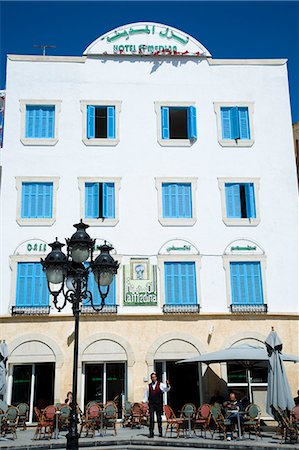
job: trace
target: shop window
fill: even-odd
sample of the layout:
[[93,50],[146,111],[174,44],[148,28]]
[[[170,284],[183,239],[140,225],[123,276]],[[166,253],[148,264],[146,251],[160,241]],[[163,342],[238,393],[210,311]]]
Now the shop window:
[[114,183],[100,183],[95,182],[93,183],[85,183],[85,216],[83,217],[95,219],[101,218],[104,219],[111,219],[115,218],[115,190]]
[[16,302],[12,309],[13,314],[40,313],[49,313],[49,292],[45,273],[42,269],[40,262],[18,262],[17,267],[17,277],[16,298]]
[[197,140],[197,126],[196,107],[189,103],[184,102],[180,103],[179,102],[167,103],[155,102],[155,107],[158,123],[158,142],[163,146],[178,146],[183,145],[190,146]]
[[232,303],[231,308],[232,311],[237,311],[247,307],[249,311],[257,309],[257,310],[264,311],[263,289],[260,262],[230,262],[230,270],[231,292]]
[[183,310],[194,312],[198,312],[197,291],[195,266],[195,262],[187,262],[165,262],[164,267],[165,299],[164,312],[172,312]]
[[246,147],[252,146],[254,142],[253,129],[253,102],[214,102],[214,107],[216,115],[217,121],[218,140],[221,146]]
[[225,183],[226,207],[226,214],[228,218],[256,218],[256,213],[254,193],[254,183]]

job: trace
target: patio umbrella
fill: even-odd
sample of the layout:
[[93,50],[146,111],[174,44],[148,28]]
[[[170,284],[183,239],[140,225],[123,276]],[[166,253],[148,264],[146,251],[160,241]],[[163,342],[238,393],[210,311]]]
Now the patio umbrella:
[[282,410],[291,410],[295,405],[291,392],[283,363],[284,358],[281,352],[282,348],[282,342],[273,328],[265,342],[269,358],[268,373],[267,403],[266,408],[267,413],[274,417],[273,410],[279,408]]
[[6,390],[6,363],[8,358],[8,354],[9,354],[7,345],[4,340],[3,342],[0,342],[0,409],[4,410],[4,412],[7,408],[7,405],[4,399],[5,398]]

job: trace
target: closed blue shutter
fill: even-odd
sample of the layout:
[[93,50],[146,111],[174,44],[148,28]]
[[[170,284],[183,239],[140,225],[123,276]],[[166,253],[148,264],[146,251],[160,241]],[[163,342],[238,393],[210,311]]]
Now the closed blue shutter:
[[245,190],[246,208],[247,218],[256,218],[255,195],[254,197],[254,184],[252,183],[246,183],[245,186]]
[[115,192],[114,183],[103,183],[103,217],[106,218],[114,218],[115,216]]
[[87,137],[88,139],[95,138],[95,108],[96,107],[89,105],[87,107]]
[[85,183],[85,218],[98,218],[99,216],[99,183]]
[[190,106],[187,111],[188,123],[188,138],[191,139],[197,139],[196,113],[196,109],[194,106]]
[[40,263],[36,262],[37,263],[18,263],[17,274],[16,306],[28,307],[37,306],[49,306],[49,294],[45,272],[43,272],[42,267]]
[[22,183],[22,197],[21,218],[52,218],[53,198],[53,183],[36,183]]
[[161,110],[162,131],[162,139],[169,139],[170,135],[169,122],[169,108],[167,107],[162,107]]
[[167,262],[164,264],[165,284],[165,303],[169,305],[176,305],[197,304],[196,278],[195,271],[195,262]]
[[238,107],[239,117],[240,139],[250,139],[249,117],[248,112],[248,108],[246,107],[240,107],[239,109]]
[[231,289],[232,289],[232,304],[263,304],[263,299],[262,284],[260,262],[231,262],[230,265]]
[[30,105],[26,105],[26,117],[25,138],[54,138],[55,132],[55,106]]
[[114,106],[111,106],[107,107],[107,138],[110,139],[114,139],[115,137],[115,108]]
[[226,207],[226,217],[229,218],[241,218],[241,211],[240,190],[240,185],[237,183],[226,183],[225,185]]
[[[99,292],[98,287],[94,279],[94,277],[93,273],[90,273],[88,279],[88,290],[92,292],[93,304],[98,307],[101,303],[101,298]],[[105,304],[108,305],[115,305],[116,303],[116,278],[114,277],[112,282],[109,288],[109,292],[105,300]],[[90,306],[90,301],[89,303],[87,299],[83,301],[83,305],[88,306]],[[102,287],[102,292],[106,292],[107,288],[106,287]],[[88,265],[90,264],[85,264]]]
[[237,107],[234,107],[230,108],[231,127],[231,139],[239,139],[240,137],[239,118],[238,112],[238,108]]
[[192,206],[191,183],[162,183],[162,216],[165,218],[192,218]]
[[226,107],[222,107],[224,108],[221,108],[221,119],[222,135],[222,139],[231,139],[231,125],[230,108]]

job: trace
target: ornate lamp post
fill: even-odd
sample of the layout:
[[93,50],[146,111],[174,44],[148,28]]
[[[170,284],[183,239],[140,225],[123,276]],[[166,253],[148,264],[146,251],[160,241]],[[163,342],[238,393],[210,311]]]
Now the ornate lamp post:
[[[120,264],[114,260],[109,252],[114,248],[106,244],[99,247],[100,253],[94,261],[93,256],[93,250],[95,242],[88,234],[86,230],[89,226],[85,224],[81,220],[79,224],[75,224],[76,231],[70,239],[66,239],[67,249],[67,254],[64,254],[61,249],[65,246],[57,240],[51,244],[49,244],[52,250],[41,263],[46,274],[49,290],[53,298],[53,304],[59,312],[66,306],[67,302],[71,303],[75,322],[74,350],[73,371],[73,400],[71,406],[71,412],[69,428],[67,435],[67,444],[66,449],[71,450],[78,450],[77,409],[77,382],[78,350],[79,320],[82,301],[85,300],[90,303],[93,309],[98,312],[102,310],[105,305],[105,300],[108,294],[110,286]],[[101,304],[98,308],[93,302],[92,294],[88,289],[88,277],[92,271],[101,297]],[[86,267],[83,263],[90,259],[90,265]],[[62,303],[60,306],[58,297],[62,298]]]

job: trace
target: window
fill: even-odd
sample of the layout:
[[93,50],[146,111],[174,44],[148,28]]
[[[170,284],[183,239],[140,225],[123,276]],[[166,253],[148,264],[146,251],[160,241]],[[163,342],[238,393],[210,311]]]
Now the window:
[[15,312],[19,309],[30,308],[36,308],[36,309],[49,307],[49,293],[46,276],[42,269],[40,262],[18,262],[17,267],[16,305]]
[[85,217],[94,219],[102,218],[102,219],[115,217],[115,204],[114,183],[98,183],[85,183]]
[[79,188],[81,192],[80,212],[80,216],[85,218],[86,223],[90,225],[109,226],[113,226],[118,223],[119,209],[118,192],[120,188],[120,178],[79,178]]
[[191,183],[162,183],[162,214],[164,218],[192,218],[192,210],[191,187]]
[[[96,307],[101,305],[101,298],[99,292],[98,287],[94,279],[93,273],[90,273],[88,280],[88,290],[91,291],[93,299],[93,303]],[[109,288],[109,291],[107,296],[105,300],[105,305],[109,306],[116,305],[116,278],[114,277],[112,282]],[[84,307],[90,305],[90,302],[89,302],[85,300],[83,303]],[[102,287],[103,292],[106,292],[107,288],[106,287]]]
[[195,195],[197,184],[197,178],[156,178],[156,188],[158,191],[158,216],[161,224],[167,226],[175,226],[182,225],[187,226],[194,225],[196,221],[196,215],[195,200]]
[[226,207],[226,216],[229,218],[256,218],[255,202],[254,195],[254,183],[225,183]]
[[214,107],[217,119],[218,137],[219,143],[223,146],[239,146],[243,147],[252,145],[254,141],[253,136],[253,125],[252,121],[253,107],[253,103],[234,103],[230,102],[222,103],[216,102],[218,103],[214,103]]
[[20,100],[21,118],[21,140],[24,145],[55,145],[58,139],[58,114],[60,111],[60,107],[61,101],[57,100],[50,101],[40,100]]
[[196,108],[192,104],[184,102],[180,103],[176,102],[168,103],[155,102],[155,108],[157,116],[158,130],[158,142],[163,146],[180,146],[185,145],[190,147],[197,138],[197,129]]
[[260,262],[230,262],[230,275],[231,279],[232,301],[232,305],[252,305],[250,304],[258,305],[263,304],[263,294],[261,273]]
[[164,273],[165,281],[164,279],[165,291],[165,306],[188,306],[197,305],[197,288],[196,281],[195,262],[189,262],[186,261],[182,262],[164,262]]
[[260,220],[259,201],[258,197],[259,185],[259,179],[255,178],[219,178],[218,180],[219,188],[221,192],[222,212],[222,217],[225,224],[231,226],[255,226],[259,224]]
[[18,191],[17,212],[17,222],[21,225],[51,225],[55,222],[56,212],[56,192],[58,188],[58,178],[40,177],[16,177],[16,186]]
[[81,110],[83,114],[83,142],[87,145],[109,145],[107,146],[116,145],[119,141],[119,115],[121,108],[121,102],[117,101],[81,101]]
[[22,182],[22,197],[21,218],[52,218],[53,188],[53,183],[47,182],[48,183],[34,182]]

